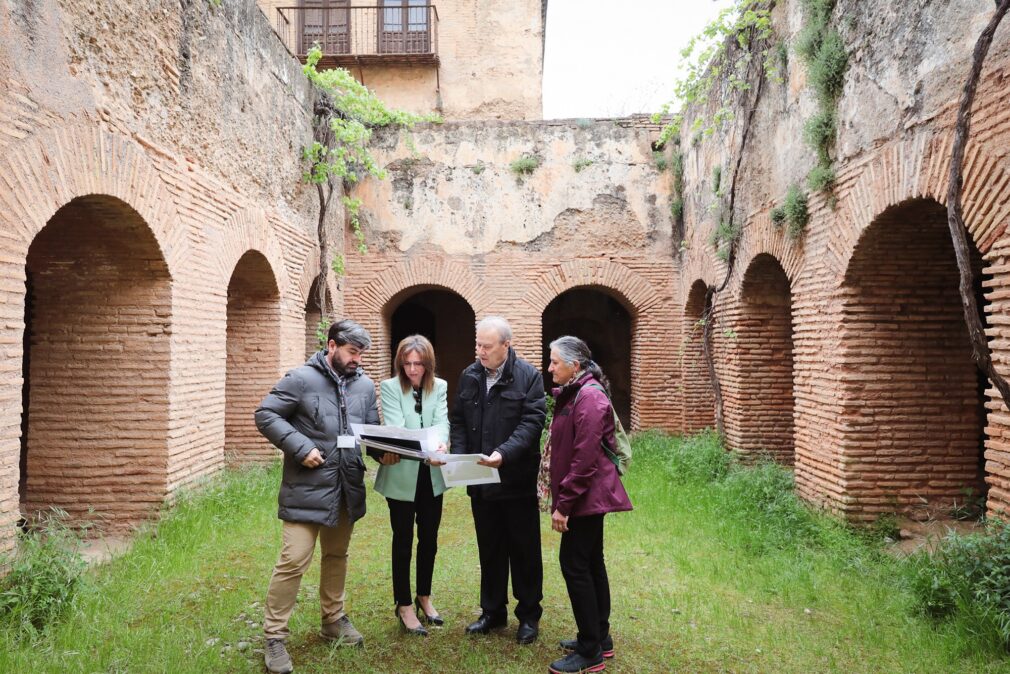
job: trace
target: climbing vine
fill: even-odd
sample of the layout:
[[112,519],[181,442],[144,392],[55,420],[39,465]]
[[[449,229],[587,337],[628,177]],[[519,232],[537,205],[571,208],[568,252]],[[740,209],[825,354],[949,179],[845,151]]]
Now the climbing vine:
[[[724,123],[732,119],[733,94],[751,89],[750,70],[755,59],[759,60],[766,74],[773,80],[780,81],[782,60],[767,41],[772,35],[771,10],[775,2],[767,0],[737,0],[734,4],[726,8],[698,35],[692,38],[680,54],[686,66],[686,74],[675,82],[673,93],[682,106],[698,109],[714,102],[717,107],[711,117],[696,116],[689,131],[696,138],[711,136]],[[683,108],[670,115],[673,103],[666,103],[652,119],[657,122],[669,114],[669,122],[661,129],[660,142],[664,144],[681,135],[684,118]]]
[[[773,44],[774,31],[771,18],[775,0],[738,0],[691,42],[681,55],[689,61],[686,77],[676,84],[675,93],[685,106],[690,106],[696,113],[690,132],[695,145],[721,128],[733,117],[732,110],[734,106],[747,111],[741,127],[740,141],[731,170],[725,176],[722,165],[713,169],[712,188],[716,201],[713,205],[718,223],[708,239],[717,257],[726,263],[726,274],[720,285],[706,287],[705,308],[701,321],[703,352],[713,390],[717,431],[724,433],[721,387],[714,363],[712,336],[718,295],[727,285],[733,273],[737,249],[743,234],[743,225],[736,221],[735,207],[739,174],[754,117],[766,80],[782,82],[780,68],[785,65],[780,44]],[[683,131],[683,110],[672,116],[661,132],[661,143],[680,137]],[[682,194],[675,191],[675,204],[680,201],[679,209],[683,208]],[[668,105],[654,119],[669,113]],[[710,116],[702,115],[702,110],[715,110]]]
[[323,52],[315,45],[308,54],[302,71],[315,88],[317,94],[314,106],[313,142],[302,151],[307,167],[303,179],[316,186],[319,205],[317,234],[320,245],[320,274],[317,280],[318,302],[325,322],[332,308],[328,295],[328,277],[331,270],[341,275],[345,266],[343,256],[330,258],[325,230],[325,223],[333,197],[338,191],[343,192],[341,200],[360,253],[367,250],[360,220],[361,200],[345,195],[350,186],[369,175],[382,180],[386,174],[371,154],[368,146],[375,128],[394,126],[409,129],[418,121],[442,121],[438,116],[419,116],[389,108],[345,69],[339,68],[322,70],[316,69]]

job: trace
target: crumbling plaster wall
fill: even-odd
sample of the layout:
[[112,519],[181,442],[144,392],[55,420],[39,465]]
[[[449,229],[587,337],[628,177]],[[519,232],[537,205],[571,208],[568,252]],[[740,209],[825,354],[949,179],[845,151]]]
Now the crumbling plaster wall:
[[[928,508],[940,512],[950,499],[929,495],[929,487],[917,487],[907,448],[886,449],[894,472],[906,480],[900,493],[871,488],[863,478],[867,455],[882,450],[860,434],[866,426],[885,421],[862,418],[850,404],[864,387],[886,375],[843,359],[854,353],[845,308],[851,299],[843,287],[848,262],[864,230],[888,207],[921,197],[945,203],[948,164],[957,100],[969,69],[971,50],[993,10],[993,3],[971,0],[938,3],[838,2],[832,17],[849,51],[849,65],[838,107],[838,133],[834,150],[837,179],[833,197],[810,195],[810,220],[803,235],[794,241],[770,222],[770,210],[781,203],[790,184],[802,185],[817,156],[803,141],[803,124],[817,109],[800,57],[790,48],[787,74],[783,83],[766,83],[742,163],[737,194],[736,221],[745,226],[731,278],[717,300],[716,361],[723,384],[742,388],[729,393],[738,402],[761,396],[738,372],[740,341],[725,337],[741,327],[740,283],[753,258],[765,252],[780,262],[791,284],[794,363],[794,436],[797,485],[801,494],[857,520],[869,520],[925,494]],[[1001,263],[1007,220],[1006,171],[1010,112],[1005,104],[1010,28],[1005,25],[997,32],[980,87],[966,163],[965,219],[993,278],[988,284],[989,339],[999,367],[1010,366],[1002,324],[1002,287],[1009,284]],[[718,218],[711,187],[713,167],[722,166],[723,186],[728,186],[747,110],[738,102],[733,120],[711,138],[695,141],[687,130],[680,141],[685,156],[686,230],[677,303],[683,308],[695,280],[719,286],[727,274],[726,264],[715,257],[709,238]],[[990,512],[1007,512],[1010,501],[1006,417],[1001,404],[991,399],[984,453]],[[804,22],[801,2],[778,3],[773,16],[778,38],[793,44]],[[749,438],[732,435],[745,431],[727,429],[731,446],[750,446]],[[686,130],[697,115],[711,116],[714,109],[690,111]],[[900,246],[888,254],[903,254]]]
[[[363,200],[362,220],[369,247],[367,254],[348,253],[344,285],[346,310],[369,326],[377,343],[365,356],[366,367],[383,377],[389,370],[390,315],[404,298],[424,288],[445,288],[462,296],[478,316],[504,314],[513,324],[517,351],[540,367],[543,314],[552,300],[571,288],[588,287],[616,298],[632,315],[631,374],[634,383],[630,415],[634,428],[656,427],[680,429],[680,391],[676,375],[668,366],[677,360],[668,338],[677,325],[669,310],[676,274],[672,254],[669,174],[658,171],[651,147],[656,128],[641,120],[556,121],[552,122],[452,123],[419,126],[412,132],[387,132],[375,138],[376,157],[388,173],[387,181],[366,180],[351,192]],[[542,163],[528,174],[519,175],[509,166],[522,156],[536,156]],[[454,380],[458,372],[442,372]]]
[[[494,123],[459,122],[419,126],[412,132],[384,132],[373,141],[377,159],[389,174],[386,181],[367,180],[352,190],[352,195],[363,199],[362,223],[376,235],[375,249],[405,252],[422,245],[438,248],[446,253],[480,255],[508,249],[545,253],[561,257],[629,251],[668,259],[670,249],[669,182],[656,168],[648,132],[605,120],[592,122]],[[541,163],[528,174],[517,173],[510,165],[524,157],[534,157]]]

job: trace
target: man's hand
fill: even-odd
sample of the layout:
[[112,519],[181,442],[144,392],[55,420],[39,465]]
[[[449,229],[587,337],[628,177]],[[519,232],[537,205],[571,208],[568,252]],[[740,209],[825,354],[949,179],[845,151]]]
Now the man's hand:
[[324,463],[324,459],[318,448],[313,448],[302,462],[303,465],[309,468],[316,468]]
[[393,465],[399,463],[400,459],[400,455],[390,452],[384,452],[379,461],[383,465]]
[[[437,466],[445,465],[447,462],[428,457],[427,461],[428,465]],[[436,452],[444,454],[447,453],[447,446],[443,443],[439,443],[436,449]]]
[[568,521],[569,517],[561,514],[559,511],[555,510],[552,514],[552,529],[558,532],[563,533],[568,531]]
[[494,451],[487,459],[478,459],[477,464],[494,468],[498,468],[502,465],[503,459],[502,455],[498,451]]

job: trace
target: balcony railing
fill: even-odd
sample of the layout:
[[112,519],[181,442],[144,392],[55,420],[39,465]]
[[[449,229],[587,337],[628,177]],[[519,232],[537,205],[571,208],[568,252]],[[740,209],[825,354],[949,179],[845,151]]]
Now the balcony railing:
[[304,62],[307,52],[317,43],[324,53],[318,67],[348,67],[356,65],[438,65],[438,15],[434,5],[414,4],[416,0],[404,0],[400,1],[380,0],[381,6],[354,6],[334,0],[313,2],[308,0],[300,6],[278,8],[277,24],[278,32],[289,51]]

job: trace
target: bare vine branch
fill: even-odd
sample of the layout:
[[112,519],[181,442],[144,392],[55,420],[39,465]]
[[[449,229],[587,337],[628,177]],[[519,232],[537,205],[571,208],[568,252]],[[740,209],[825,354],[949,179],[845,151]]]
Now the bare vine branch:
[[[707,286],[703,321],[703,351],[713,390],[716,430],[722,436],[725,430],[723,400],[720,381],[714,362],[714,350],[712,340],[712,332],[715,321],[718,295],[726,288],[733,274],[740,239],[742,235],[741,229],[741,236],[730,239],[727,260],[727,270],[723,280],[718,287],[711,285]],[[760,101],[766,74],[764,68],[759,65],[757,82],[754,88],[754,93],[741,134],[741,138],[731,179],[726,217],[732,230],[734,221],[737,189],[741,167],[754,116]],[[774,6],[774,0],[768,6],[769,12]]]
[[970,133],[971,111],[983,64],[997,28],[1010,7],[1010,0],[997,1],[997,8],[989,23],[979,37],[974,49],[970,73],[963,90],[956,122],[950,169],[947,204],[948,222],[960,275],[959,288],[974,359],[977,365],[999,391],[1005,405],[1010,409],[1010,384],[995,370],[974,292],[974,275],[971,265],[967,230],[963,220],[962,196],[963,178],[962,172],[965,147]]

